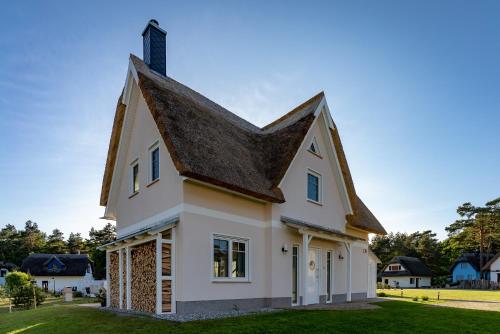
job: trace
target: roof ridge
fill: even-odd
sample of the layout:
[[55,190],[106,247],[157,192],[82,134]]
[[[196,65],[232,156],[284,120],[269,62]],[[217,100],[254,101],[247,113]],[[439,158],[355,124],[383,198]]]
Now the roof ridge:
[[267,130],[281,123],[295,114],[307,106],[311,104],[321,97],[324,97],[324,91],[322,91],[310,98],[304,102],[297,106],[287,113],[263,127],[260,129],[263,131]]

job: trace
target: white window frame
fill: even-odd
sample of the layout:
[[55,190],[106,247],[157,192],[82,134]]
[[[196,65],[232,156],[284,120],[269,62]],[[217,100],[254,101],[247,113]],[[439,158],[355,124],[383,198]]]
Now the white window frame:
[[[137,158],[130,163],[129,168],[129,178],[130,182],[129,189],[129,195],[134,195],[139,192],[140,188],[140,170],[139,159]],[[138,172],[137,176],[138,182],[138,188],[135,192],[134,187],[134,173],[133,171],[135,166],[138,166]]]
[[[148,186],[153,183],[159,181],[161,177],[161,154],[160,149],[159,140],[157,140],[149,147],[148,152]],[[157,149],[158,149],[158,178],[154,180],[151,178],[153,177],[152,172],[153,163],[152,158],[152,152]]]
[[[306,171],[306,200],[309,202],[317,204],[322,205],[323,194],[322,193],[323,188],[322,183],[322,175],[318,172],[312,169],[308,168]],[[308,180],[309,178],[309,174],[318,178],[318,201],[311,199],[308,196],[309,190],[308,188],[309,184]]]
[[[251,243],[249,238],[240,237],[214,233],[212,236],[210,244],[210,254],[211,259],[210,264],[210,277],[212,282],[251,282],[250,269],[250,263],[251,259],[250,252]],[[214,274],[214,241],[215,239],[228,241],[228,277],[216,277]],[[231,277],[232,271],[232,242],[238,242],[245,243],[245,277]]]
[[[318,145],[316,137],[313,137],[313,138],[309,145],[307,149],[307,151],[321,158],[322,157],[320,152],[319,145]],[[316,150],[316,152],[315,152],[311,150],[311,146],[314,146]]]

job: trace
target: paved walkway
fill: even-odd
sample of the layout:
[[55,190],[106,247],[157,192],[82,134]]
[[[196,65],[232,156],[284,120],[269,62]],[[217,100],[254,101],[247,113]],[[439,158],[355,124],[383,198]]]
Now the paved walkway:
[[101,306],[100,303],[88,303],[84,304],[76,304],[77,306],[86,307],[95,308],[99,308]]

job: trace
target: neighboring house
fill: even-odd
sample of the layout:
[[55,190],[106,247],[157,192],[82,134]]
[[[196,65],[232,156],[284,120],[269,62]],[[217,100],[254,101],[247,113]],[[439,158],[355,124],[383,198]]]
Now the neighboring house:
[[93,276],[93,263],[89,258],[87,254],[32,254],[23,260],[21,267],[21,271],[25,272],[31,275],[32,279],[36,284],[47,292],[58,292],[67,287],[71,287],[75,291],[80,291],[85,294],[87,293],[87,288],[91,291],[88,293],[96,293],[99,286],[102,286],[102,281],[95,280]]
[[8,273],[14,271],[12,270],[16,269],[16,265],[12,263],[0,260],[0,285],[4,285],[5,283],[5,277]]
[[431,287],[431,279],[434,274],[420,259],[414,257],[400,256],[396,256],[388,264],[381,273],[382,281],[383,284],[393,287],[406,288],[412,288]]
[[483,272],[488,273],[490,281],[500,283],[500,252],[499,252],[486,263],[483,267]]
[[166,33],[152,20],[144,30],[144,61],[131,55],[124,90],[118,100],[103,180],[101,203],[105,208],[104,218],[116,221],[117,240],[102,247],[107,253],[108,307],[154,313],[188,313],[238,309],[242,310],[358,300],[367,298],[369,280],[374,280],[373,273],[369,274],[368,233],[386,234],[383,227],[356,194],[336,125],[333,121],[324,94],[320,93],[265,127],[260,128],[244,120],[189,88],[166,76],[165,47]]
[[[480,257],[479,253],[462,253],[456,260],[450,269],[450,271],[452,274],[452,281],[455,282],[466,280],[477,280],[481,279],[480,268]],[[486,264],[494,255],[492,254],[483,254],[483,263]],[[483,273],[486,279],[490,278],[488,272]]]

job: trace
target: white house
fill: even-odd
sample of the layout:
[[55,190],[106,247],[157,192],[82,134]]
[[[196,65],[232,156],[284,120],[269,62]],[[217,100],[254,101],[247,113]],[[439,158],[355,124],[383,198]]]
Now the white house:
[[483,266],[483,272],[489,272],[489,275],[490,281],[500,283],[500,252],[499,252],[490,260]]
[[14,264],[9,262],[3,261],[0,260],[0,285],[4,285],[5,283],[5,277],[9,272],[13,271],[16,267]]
[[66,287],[70,287],[75,291],[79,291],[85,294],[90,293],[94,294],[98,292],[99,287],[103,286],[103,281],[95,280],[93,276],[93,263],[89,258],[87,254],[41,254],[38,253],[30,255],[22,261],[21,271],[28,273],[36,284],[47,292],[59,292]]
[[434,273],[419,259],[414,257],[400,256],[395,256],[384,269],[381,274],[383,284],[393,287],[404,288],[412,288],[431,287],[431,279]]
[[384,228],[357,195],[340,139],[338,128],[333,121],[324,93],[320,93],[265,127],[257,127],[166,75],[166,34],[153,19],[143,31],[144,59],[131,55],[125,84],[117,104],[101,192],[101,205],[105,206],[105,218],[116,221],[117,240],[103,247],[107,252],[108,307],[154,313],[188,313],[238,309],[243,310],[359,300],[368,298],[369,280],[376,280],[369,264],[368,233],[386,234]]

